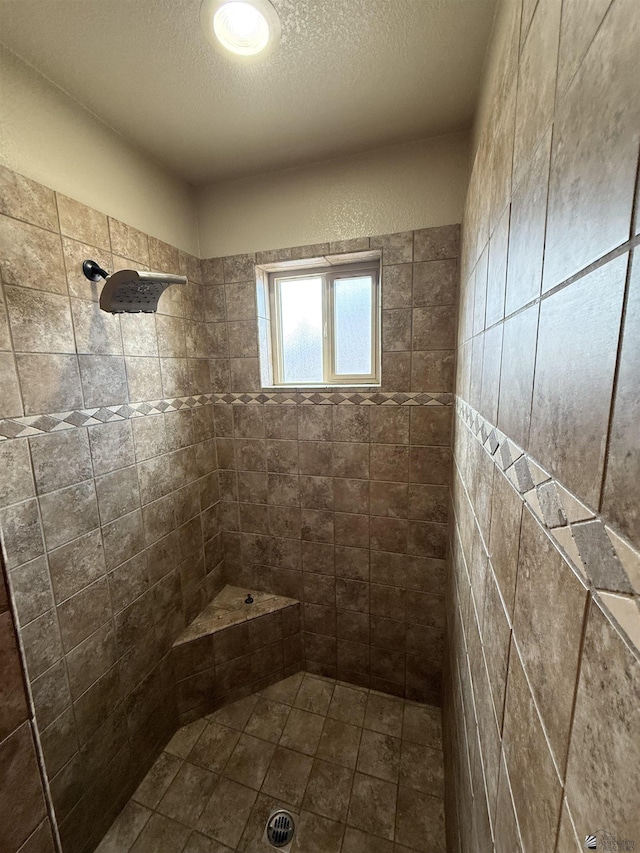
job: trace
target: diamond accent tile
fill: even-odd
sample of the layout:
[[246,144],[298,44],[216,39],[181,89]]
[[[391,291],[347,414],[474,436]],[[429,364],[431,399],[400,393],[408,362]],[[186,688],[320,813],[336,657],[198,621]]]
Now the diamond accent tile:
[[518,486],[519,492],[525,492],[533,488],[533,481],[528,466],[526,456],[522,456],[513,464],[513,469]]
[[619,560],[623,566],[632,586],[635,591],[640,591],[640,554],[636,551],[626,542],[610,528],[604,527]]
[[632,593],[633,590],[626,573],[615,552],[602,522],[598,520],[594,520],[577,524],[571,526],[571,531],[583,563],[589,575],[597,588],[614,592]]
[[537,492],[544,520],[547,527],[552,528],[562,526],[566,526],[567,520],[561,505],[558,495],[557,489],[553,481],[549,481],[537,487]]
[[100,408],[93,416],[94,418],[104,423],[112,419],[114,415],[114,412],[106,408]]
[[77,427],[83,426],[88,421],[94,419],[93,416],[80,412],[72,412],[69,416],[64,419],[64,422]]
[[51,417],[46,415],[43,415],[33,419],[29,419],[29,425],[35,429],[45,432],[50,432],[60,423],[60,419]]
[[488,437],[487,442],[489,448],[492,455],[494,454],[498,447],[498,441],[494,430],[492,430]]
[[7,438],[16,438],[24,430],[24,426],[16,421],[10,420],[0,421],[0,433]]

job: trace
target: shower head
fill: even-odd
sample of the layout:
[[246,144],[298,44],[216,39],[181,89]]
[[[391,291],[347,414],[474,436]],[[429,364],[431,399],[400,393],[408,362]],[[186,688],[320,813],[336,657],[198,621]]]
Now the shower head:
[[94,261],[86,260],[83,264],[83,273],[90,280],[95,282],[102,278],[106,279],[100,298],[100,309],[112,313],[152,313],[157,311],[159,298],[170,285],[187,285],[187,278],[183,276],[132,270],[120,270],[110,275]]

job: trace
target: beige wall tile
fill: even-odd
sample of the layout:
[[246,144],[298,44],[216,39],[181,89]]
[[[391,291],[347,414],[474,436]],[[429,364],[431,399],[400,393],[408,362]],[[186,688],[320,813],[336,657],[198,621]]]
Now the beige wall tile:
[[507,316],[540,295],[541,287],[545,232],[551,139],[551,129],[543,137],[519,185],[513,195],[510,222],[505,312]]
[[[552,156],[543,287],[545,291],[628,239],[630,231],[632,203],[640,133],[640,107],[635,96],[635,59],[640,41],[640,26],[635,16],[633,0],[616,0],[594,39],[579,70],[557,108]],[[612,164],[611,170],[602,168],[603,161]]]
[[561,8],[555,0],[541,0],[536,7],[521,55],[519,64],[514,153],[514,184],[518,186],[542,135],[553,119]]
[[[640,830],[637,796],[640,740],[640,723],[637,704],[640,674],[640,667],[637,659],[595,603],[591,602],[589,610],[567,769],[567,794],[576,826],[581,836],[593,831],[588,827],[603,824],[604,815],[615,827],[617,838],[635,839]],[[615,705],[610,705],[609,696],[616,696]]]
[[451,258],[457,258],[459,253],[459,225],[449,225],[424,229],[414,231],[414,262],[437,260]]
[[109,231],[107,217],[103,214],[60,193],[56,193],[56,199],[60,224],[60,230],[62,234],[87,244],[109,251],[110,247]]
[[67,431],[31,438],[29,444],[36,486],[38,494],[45,494],[90,479],[93,474],[87,429],[75,429]]
[[108,218],[112,252],[122,258],[128,258],[148,266],[149,262],[149,254],[148,239],[146,235],[134,228],[113,218]]
[[43,293],[39,294],[26,288],[16,287],[7,287],[5,293],[13,343],[16,351],[27,352],[54,352],[71,353],[76,352],[68,298]]
[[[525,849],[536,844],[535,837],[542,833],[551,838],[556,830],[560,812],[562,789],[545,739],[543,730],[517,654],[510,655],[504,727],[504,750],[511,783],[515,808]],[[532,775],[537,785],[531,786]]]
[[31,288],[65,295],[67,291],[67,287],[59,235],[1,215],[0,220],[0,270],[4,284]]
[[622,347],[620,352],[613,413],[610,427],[609,450],[603,494],[603,511],[636,545],[640,547],[640,476],[637,434],[638,420],[637,366],[640,362],[640,255],[636,250],[632,260],[632,271],[629,284],[622,335]]
[[82,398],[77,357],[70,355],[42,354],[17,354],[16,359],[24,406],[24,415],[31,415],[50,412],[68,411],[82,407]]
[[497,415],[497,425],[518,444],[524,448],[528,447],[534,367],[538,326],[538,306],[535,305],[505,321],[503,331],[499,400]]
[[602,481],[605,441],[612,397],[613,379],[621,315],[623,283],[628,258],[623,256],[600,268],[542,302],[540,316],[534,385],[530,448],[533,456],[546,466],[570,489],[589,504],[597,505]]
[[525,510],[522,522],[515,603],[514,630],[524,665],[544,724],[554,757],[559,768],[564,766],[568,747],[574,687],[576,683],[587,590],[555,548],[529,511]]
[[56,208],[54,191],[3,166],[0,170],[0,213],[54,231],[58,229],[58,218]]
[[12,353],[0,353],[0,416],[4,418],[18,417],[22,416],[24,412],[19,385],[15,359]]
[[[125,360],[118,356],[80,355],[78,359],[85,407],[99,407],[126,403],[128,399],[127,384],[127,375],[125,371]],[[143,398],[160,397],[160,393]]]

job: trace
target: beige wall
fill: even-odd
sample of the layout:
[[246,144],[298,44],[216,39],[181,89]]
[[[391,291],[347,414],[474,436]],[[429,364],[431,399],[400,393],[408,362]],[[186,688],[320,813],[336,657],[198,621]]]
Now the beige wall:
[[636,184],[640,141],[640,103],[637,97],[637,57],[640,53],[638,1],[506,0],[494,32],[475,135],[475,155],[463,222],[454,439],[452,570],[447,593],[448,672],[445,684],[449,795],[447,823],[451,851],[548,851],[580,853],[586,834],[608,829],[622,843],[640,840],[640,610],[640,451],[638,445],[638,390],[640,379],[640,241]]
[[196,191],[200,226],[201,257],[220,256],[404,231],[460,222],[468,178],[468,135],[457,134],[387,148],[332,161],[202,188]]
[[1,110],[0,164],[202,258],[411,230],[460,222],[468,178],[468,134],[460,134],[409,143],[310,166],[194,189],[162,168],[8,50],[0,46]]
[[2,128],[0,139],[0,164],[46,185],[193,254],[198,254],[196,217],[191,188],[135,149],[83,107],[4,48],[0,48],[0,109]]

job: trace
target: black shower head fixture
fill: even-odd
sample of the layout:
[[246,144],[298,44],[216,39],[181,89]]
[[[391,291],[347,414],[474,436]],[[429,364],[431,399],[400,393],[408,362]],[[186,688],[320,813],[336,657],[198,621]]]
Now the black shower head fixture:
[[84,275],[92,282],[96,282],[103,278],[105,283],[100,296],[100,309],[112,313],[152,313],[157,311],[159,298],[170,285],[186,285],[188,279],[184,276],[133,270],[120,270],[110,275],[93,260],[84,260],[82,267]]

